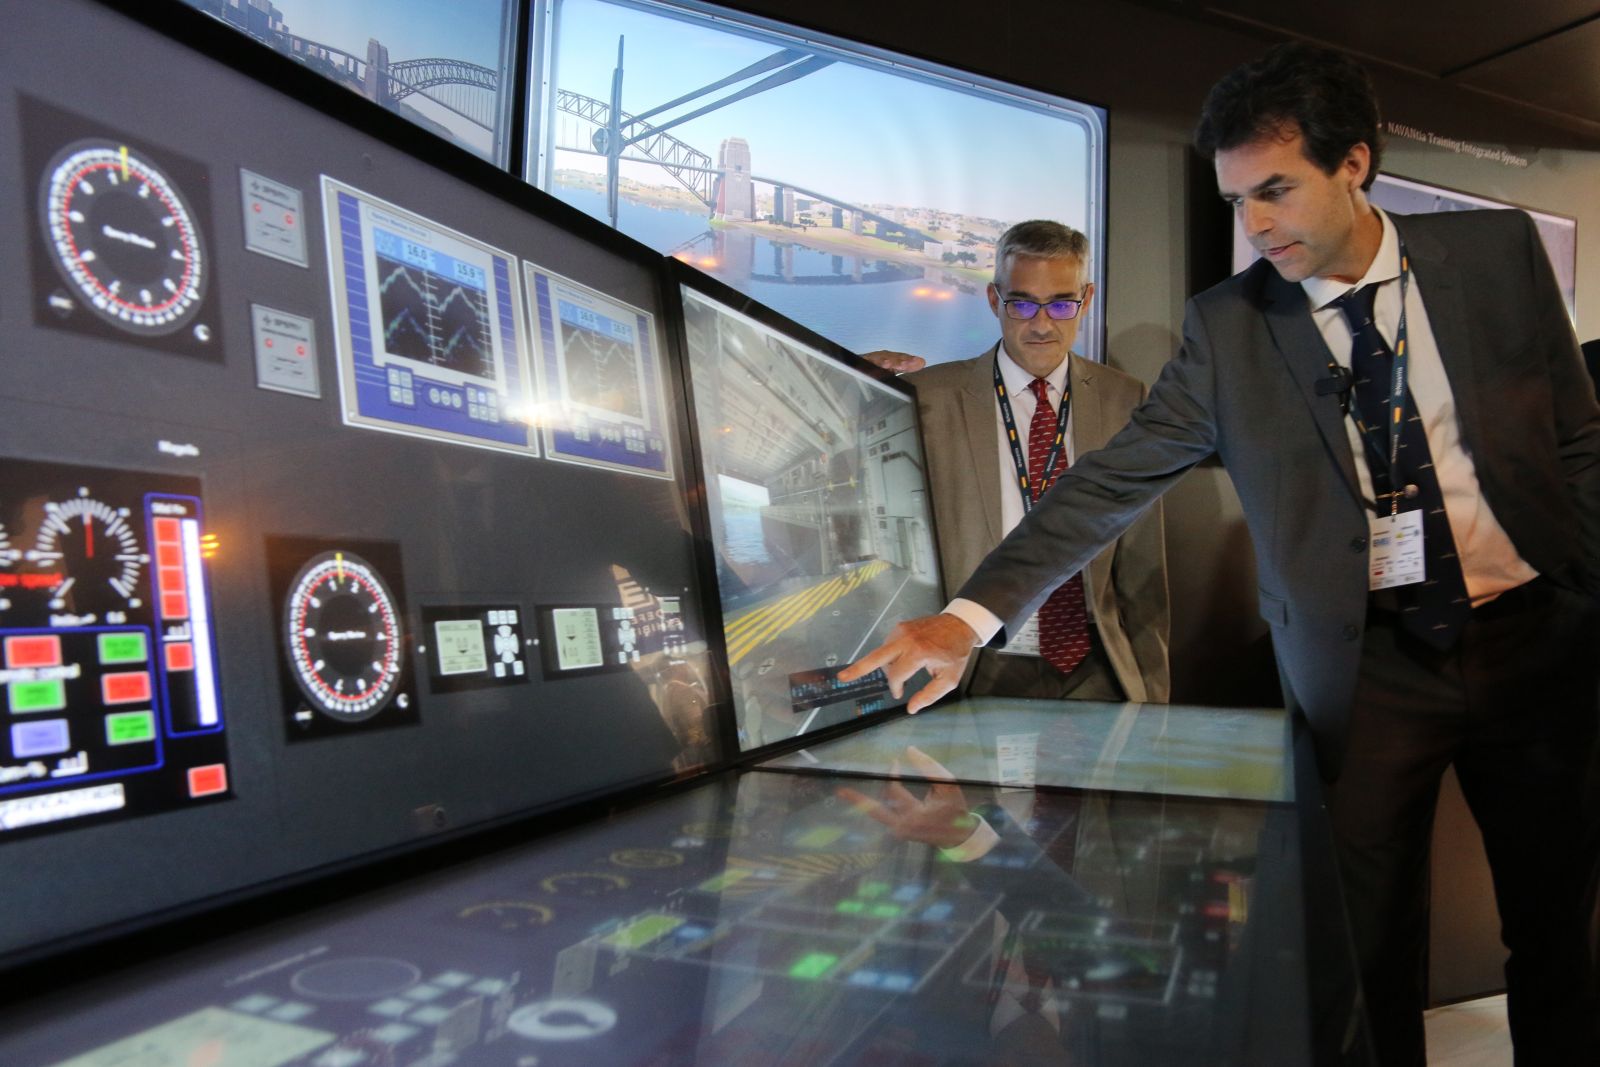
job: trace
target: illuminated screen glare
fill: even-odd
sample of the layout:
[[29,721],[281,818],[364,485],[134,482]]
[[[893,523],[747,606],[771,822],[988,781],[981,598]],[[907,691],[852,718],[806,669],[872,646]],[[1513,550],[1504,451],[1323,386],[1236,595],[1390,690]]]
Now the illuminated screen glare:
[[[693,265],[855,352],[894,347],[940,362],[976,355],[999,337],[984,296],[997,237],[1008,225],[1027,218],[1054,218],[1084,231],[1100,250],[1105,116],[1097,109],[809,33],[802,39],[778,25],[702,5],[555,0],[536,62],[548,63],[545,96],[532,102],[529,174],[542,188],[655,248]],[[1098,306],[1083,341],[1087,355],[1099,357]],[[621,85],[617,122],[611,123],[613,86]],[[1009,166],[1024,145],[1029,166]]]
[[937,612],[942,605],[913,399],[689,288],[683,294],[696,424],[702,454],[727,654],[742,746],[756,747],[895,704],[879,674],[845,686],[836,681],[836,672],[884,639],[896,620]]

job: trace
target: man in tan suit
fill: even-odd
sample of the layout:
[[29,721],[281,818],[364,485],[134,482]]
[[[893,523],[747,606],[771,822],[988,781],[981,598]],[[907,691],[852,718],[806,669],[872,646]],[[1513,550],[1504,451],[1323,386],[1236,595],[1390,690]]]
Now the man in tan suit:
[[[1030,426],[1038,409],[1034,379],[1043,379],[1052,412],[1065,422],[1066,434],[1052,475],[1106,443],[1144,398],[1145,388],[1137,379],[1069,352],[1095,291],[1087,276],[1088,242],[1082,234],[1056,222],[1036,220],[1017,224],[1002,235],[996,251],[995,281],[987,287],[988,301],[1001,329],[1001,342],[973,359],[932,366],[905,376],[917,388],[944,581],[948,590],[957,589],[1026,512],[1021,466],[1029,461]],[[1169,611],[1162,516],[1158,503],[1083,571],[1082,592],[1089,620],[1087,654],[1065,674],[1035,650],[1027,637],[1004,650],[977,649],[967,668],[967,690],[970,694],[1166,702],[1170,692],[1168,656]],[[1019,445],[1014,452],[1006,429],[1003,404],[1009,403]],[[868,358],[892,369],[900,365],[886,353]]]

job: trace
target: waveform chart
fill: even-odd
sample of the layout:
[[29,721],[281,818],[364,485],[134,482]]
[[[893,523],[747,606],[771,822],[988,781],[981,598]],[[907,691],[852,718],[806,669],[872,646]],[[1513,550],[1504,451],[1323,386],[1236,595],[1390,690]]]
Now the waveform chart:
[[531,455],[538,455],[527,329],[513,255],[477,239],[325,176],[322,183],[343,414],[346,424],[454,443]]
[[524,265],[527,294],[536,322],[537,373],[546,413],[545,450],[552,459],[657,478],[672,478],[664,380],[654,314],[530,263]]

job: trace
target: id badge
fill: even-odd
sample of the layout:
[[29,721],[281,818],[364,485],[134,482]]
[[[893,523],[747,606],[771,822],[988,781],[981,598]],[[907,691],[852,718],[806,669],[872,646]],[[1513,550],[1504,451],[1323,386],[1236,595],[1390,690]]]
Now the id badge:
[[1040,655],[1040,636],[1038,614],[1036,613],[1023,626],[999,651],[1004,654],[1035,656]]
[[1394,515],[1369,516],[1369,592],[1421,582],[1425,579],[1423,512],[1418,509]]

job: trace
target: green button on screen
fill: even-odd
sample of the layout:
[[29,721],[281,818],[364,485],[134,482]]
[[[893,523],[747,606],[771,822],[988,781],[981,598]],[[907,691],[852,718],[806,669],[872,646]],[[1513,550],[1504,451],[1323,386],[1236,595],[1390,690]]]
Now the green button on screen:
[[136,633],[103,633],[98,635],[99,659],[102,664],[118,664],[138,662],[145,662],[147,658],[147,646],[145,634]]
[[790,968],[789,975],[794,978],[815,980],[826,974],[838,960],[838,956],[826,953],[810,953],[799,960]]
[[113,714],[106,716],[107,742],[110,746],[146,742],[153,740],[155,736],[155,725],[153,711],[139,711]]
[[64,680],[55,679],[34,681],[12,681],[9,685],[9,706],[12,713],[17,714],[59,710],[66,707]]

